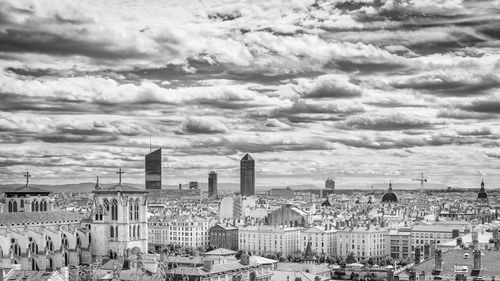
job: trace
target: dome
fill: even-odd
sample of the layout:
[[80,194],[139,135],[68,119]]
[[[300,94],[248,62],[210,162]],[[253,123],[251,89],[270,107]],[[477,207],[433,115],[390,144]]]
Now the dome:
[[390,183],[389,188],[390,189],[386,192],[384,194],[382,197],[381,203],[398,203],[398,199],[397,195],[393,192],[392,187],[392,183]]
[[484,181],[482,181],[480,191],[478,192],[477,199],[488,199],[488,197],[484,187]]

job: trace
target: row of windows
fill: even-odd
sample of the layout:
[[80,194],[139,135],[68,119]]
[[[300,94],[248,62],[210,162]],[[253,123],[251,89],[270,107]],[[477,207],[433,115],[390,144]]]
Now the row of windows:
[[[34,212],[43,211],[47,211],[47,201],[43,200],[39,202],[36,200],[34,200],[31,205],[31,211]],[[17,201],[11,199],[8,203],[8,212],[10,213],[14,212],[18,212],[18,205]],[[20,201],[20,209],[24,209],[24,201],[22,198]]]

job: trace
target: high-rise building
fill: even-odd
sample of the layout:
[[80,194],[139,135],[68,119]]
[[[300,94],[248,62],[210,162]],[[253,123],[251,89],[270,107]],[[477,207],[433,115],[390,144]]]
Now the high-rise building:
[[145,189],[161,189],[162,185],[162,157],[161,148],[156,150],[145,156]]
[[334,190],[335,188],[335,181],[329,178],[325,181],[325,187],[326,189],[330,189]]
[[199,188],[198,183],[197,181],[192,181],[190,182],[189,183],[189,189],[197,189]]
[[324,198],[327,198],[329,195],[334,193],[335,187],[335,181],[329,178],[325,181],[325,190],[324,188],[321,192],[322,196],[320,197]]
[[217,196],[218,192],[217,187],[217,173],[213,171],[212,170],[209,174],[208,181],[208,197]]
[[240,161],[240,194],[246,196],[250,196],[255,195],[255,162],[253,158],[247,153]]

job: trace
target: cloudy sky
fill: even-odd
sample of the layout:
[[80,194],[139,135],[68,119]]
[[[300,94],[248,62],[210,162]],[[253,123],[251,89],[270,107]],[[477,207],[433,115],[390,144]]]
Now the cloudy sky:
[[228,0],[170,1],[84,1],[33,1],[5,0],[0,2],[0,179],[4,183],[23,183],[22,173],[29,169],[35,183],[70,183],[91,181],[99,174],[105,182],[116,181],[115,169],[122,166],[126,182],[143,183],[144,154],[149,152],[150,137],[154,147],[163,147],[165,183],[172,184],[194,180],[205,182],[209,170],[217,170],[220,182],[238,182],[239,160],[247,151],[256,159],[258,185],[321,184],[327,176],[336,179],[339,187],[360,186],[389,181],[406,183],[423,171],[432,183],[478,187],[482,178],[490,188],[500,186],[500,0],[295,0],[232,1]]

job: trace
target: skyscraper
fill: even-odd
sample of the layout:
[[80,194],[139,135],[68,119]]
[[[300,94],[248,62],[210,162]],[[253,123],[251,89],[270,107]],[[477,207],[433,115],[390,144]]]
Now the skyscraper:
[[209,174],[208,181],[208,197],[217,196],[218,191],[217,188],[217,173],[213,171],[212,170]]
[[255,162],[253,158],[247,153],[240,161],[240,191],[241,195],[248,196],[255,195]]
[[150,189],[161,189],[162,185],[162,157],[161,148],[156,150],[145,156],[145,188],[149,190]]

